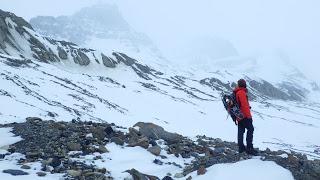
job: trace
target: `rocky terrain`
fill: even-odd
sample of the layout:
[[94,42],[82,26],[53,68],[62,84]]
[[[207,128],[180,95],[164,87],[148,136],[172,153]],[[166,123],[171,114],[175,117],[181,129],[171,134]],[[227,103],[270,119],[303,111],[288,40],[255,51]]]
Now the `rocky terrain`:
[[[30,117],[23,123],[14,123],[2,125],[0,127],[13,127],[12,132],[17,136],[21,136],[23,140],[9,146],[8,152],[13,153],[17,152],[24,154],[25,158],[20,159],[21,169],[12,170],[6,170],[7,173],[15,173],[19,175],[28,174],[22,170],[29,167],[25,164],[30,162],[41,161],[42,169],[38,173],[39,176],[44,176],[48,173],[62,173],[66,179],[112,179],[112,176],[108,170],[104,168],[100,169],[93,163],[88,164],[74,159],[88,155],[94,155],[94,159],[102,159],[101,154],[109,152],[105,145],[109,143],[114,143],[125,148],[138,146],[143,148],[155,155],[154,163],[158,164],[159,166],[163,165],[162,159],[166,159],[168,157],[159,155],[161,151],[165,151],[169,154],[173,154],[178,157],[193,159],[190,164],[175,165],[181,168],[181,173],[160,177],[145,174],[138,171],[133,167],[127,171],[135,180],[148,179],[167,179],[187,177],[191,173],[195,171],[199,174],[205,174],[207,168],[216,164],[225,163],[231,163],[252,158],[245,153],[238,154],[237,149],[237,144],[199,135],[195,141],[181,135],[174,133],[167,132],[161,127],[151,123],[146,123],[140,122],[135,125],[126,132],[122,131],[126,128],[106,123],[95,123],[91,121],[85,122],[74,120],[70,122],[65,122],[45,121],[39,118]],[[279,165],[291,171],[296,180],[317,180],[320,176],[320,160],[308,160],[306,156],[296,152],[278,151],[272,151],[268,149],[264,151],[260,151],[259,158],[264,161],[274,161]],[[163,141],[163,145],[158,145],[159,140]],[[1,156],[5,159],[8,154],[6,154]]]

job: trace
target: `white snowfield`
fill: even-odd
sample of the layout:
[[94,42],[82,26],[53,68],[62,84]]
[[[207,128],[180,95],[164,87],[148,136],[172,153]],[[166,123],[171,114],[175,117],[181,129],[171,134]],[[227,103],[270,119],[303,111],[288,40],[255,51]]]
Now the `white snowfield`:
[[249,180],[247,179],[253,180],[257,179],[262,180],[275,180],[279,179],[284,180],[294,180],[292,174],[287,170],[279,166],[273,162],[267,161],[262,161],[258,159],[252,159],[250,160],[242,161],[232,164],[221,164],[215,165],[209,168],[207,173],[201,176],[197,176],[195,172],[192,179],[201,180],[231,180],[235,179],[242,180]]
[[[198,96],[208,100],[200,100],[170,86],[165,85],[166,81],[158,79],[148,81],[138,77],[133,71],[124,66],[113,69],[108,69],[92,65],[88,67],[77,67],[69,62],[62,64],[47,64],[34,61],[21,67],[8,66],[6,57],[2,56],[0,60],[1,86],[1,94],[0,98],[1,108],[0,119],[1,123],[24,122],[26,117],[33,116],[60,121],[69,121],[78,117],[82,120],[105,121],[126,127],[131,127],[138,121],[151,122],[163,126],[166,130],[179,133],[192,138],[198,135],[204,135],[230,141],[236,141],[237,129],[225,111],[221,102],[219,93],[194,81],[201,80],[193,75],[186,79],[186,84],[212,95],[212,98],[199,92]],[[254,138],[254,146],[262,149],[269,148],[273,150],[279,149],[288,151],[293,150],[304,153],[310,158],[320,158],[316,151],[319,147],[320,108],[318,104],[283,101],[267,101],[265,102],[251,102],[255,129]],[[110,152],[102,155],[110,161],[102,162],[96,162],[97,166],[106,167],[116,179],[122,179],[130,175],[122,172],[131,168],[135,168],[144,173],[163,177],[169,172],[174,174],[182,170],[174,166],[165,165],[161,166],[156,165],[152,162],[156,157],[148,153],[144,148],[122,148],[113,144],[107,145]],[[196,179],[254,179],[258,177],[268,179],[293,179],[291,173],[272,162],[266,162],[256,159],[230,164],[216,165],[208,169],[208,173],[204,176],[190,175]],[[19,169],[15,164],[20,155],[11,155],[1,162],[0,171],[10,168]],[[26,178],[34,179],[38,178],[35,173],[39,171],[40,165],[36,163],[31,167],[35,167]],[[141,82],[155,84],[160,91],[156,91],[141,86]],[[183,164],[183,158],[170,157],[168,161]],[[1,130],[2,138],[9,139],[8,129]],[[109,81],[100,81],[101,77],[108,77],[120,84],[115,84]],[[59,179],[63,175],[49,175],[47,179]],[[0,177],[19,179],[2,173]],[[118,106],[114,108],[105,103],[101,99]],[[249,169],[253,174],[246,174],[245,169]],[[48,112],[54,113],[54,117],[49,116]],[[9,141],[3,146],[10,144],[14,141]],[[83,158],[90,160],[90,156]]]

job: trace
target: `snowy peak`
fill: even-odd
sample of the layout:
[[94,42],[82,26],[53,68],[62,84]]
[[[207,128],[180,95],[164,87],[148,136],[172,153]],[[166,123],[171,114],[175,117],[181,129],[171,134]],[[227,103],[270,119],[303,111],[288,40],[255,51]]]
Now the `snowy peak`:
[[96,6],[85,8],[71,16],[61,16],[57,17],[45,16],[39,16],[31,19],[30,22],[38,31],[46,35],[51,36],[55,38],[61,38],[78,44],[82,44],[89,39],[89,34],[96,36],[106,37],[116,35],[111,32],[129,32],[130,28],[126,21],[122,17],[117,7],[112,5],[108,6],[104,5],[100,6]]
[[116,5],[111,5],[105,4],[103,5],[97,5],[84,8],[70,16],[63,16],[55,17],[41,16],[30,19],[30,22],[35,29],[42,34],[56,39],[60,39],[72,42],[85,47],[97,49],[103,52],[110,52],[110,50],[126,52],[128,54],[136,58],[141,57],[163,58],[157,47],[153,43],[148,36],[142,33],[135,32],[122,16]]

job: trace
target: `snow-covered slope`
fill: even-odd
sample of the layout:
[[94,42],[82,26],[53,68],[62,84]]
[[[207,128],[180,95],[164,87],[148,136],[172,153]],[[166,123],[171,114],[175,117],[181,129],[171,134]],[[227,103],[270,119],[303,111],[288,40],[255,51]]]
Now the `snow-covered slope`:
[[[295,79],[287,79],[276,83],[265,80],[255,74],[245,73],[241,71],[231,71],[226,68],[212,72],[203,71],[197,69],[182,71],[178,68],[174,70],[165,68],[159,69],[143,64],[140,60],[133,59],[124,53],[114,52],[105,55],[100,51],[80,47],[75,44],[63,41],[59,41],[39,35],[27,22],[11,13],[0,11],[0,100],[1,104],[0,119],[1,123],[20,122],[25,121],[26,117],[32,116],[55,120],[69,121],[73,119],[87,121],[111,122],[124,127],[130,127],[140,121],[151,122],[162,126],[169,131],[179,133],[192,138],[198,135],[205,135],[211,137],[217,137],[229,141],[236,141],[237,129],[231,120],[226,120],[227,114],[222,105],[220,99],[221,92],[230,92],[239,77],[243,77],[248,81],[255,128],[254,144],[261,149],[269,148],[273,149],[292,150],[304,153],[310,158],[320,158],[319,151],[320,104],[312,101],[308,97],[309,93],[316,93],[316,89],[306,80],[299,85]],[[282,172],[286,176],[287,172]]]

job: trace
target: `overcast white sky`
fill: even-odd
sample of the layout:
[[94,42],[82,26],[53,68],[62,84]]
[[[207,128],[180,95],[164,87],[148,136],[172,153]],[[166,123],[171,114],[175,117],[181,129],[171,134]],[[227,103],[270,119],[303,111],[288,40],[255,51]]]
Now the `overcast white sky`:
[[[232,42],[241,55],[246,55],[259,52],[267,52],[276,49],[280,49],[287,52],[295,65],[299,66],[308,76],[315,79],[319,76],[318,69],[320,65],[320,0],[206,0],[115,0],[113,3],[117,4],[124,16],[132,27],[138,31],[148,34],[163,52],[173,50],[186,39],[194,37],[204,36],[217,37],[226,39]],[[1,0],[1,9],[13,12],[27,19],[37,15],[69,15],[83,7],[92,5],[101,2],[111,2],[110,0]]]

